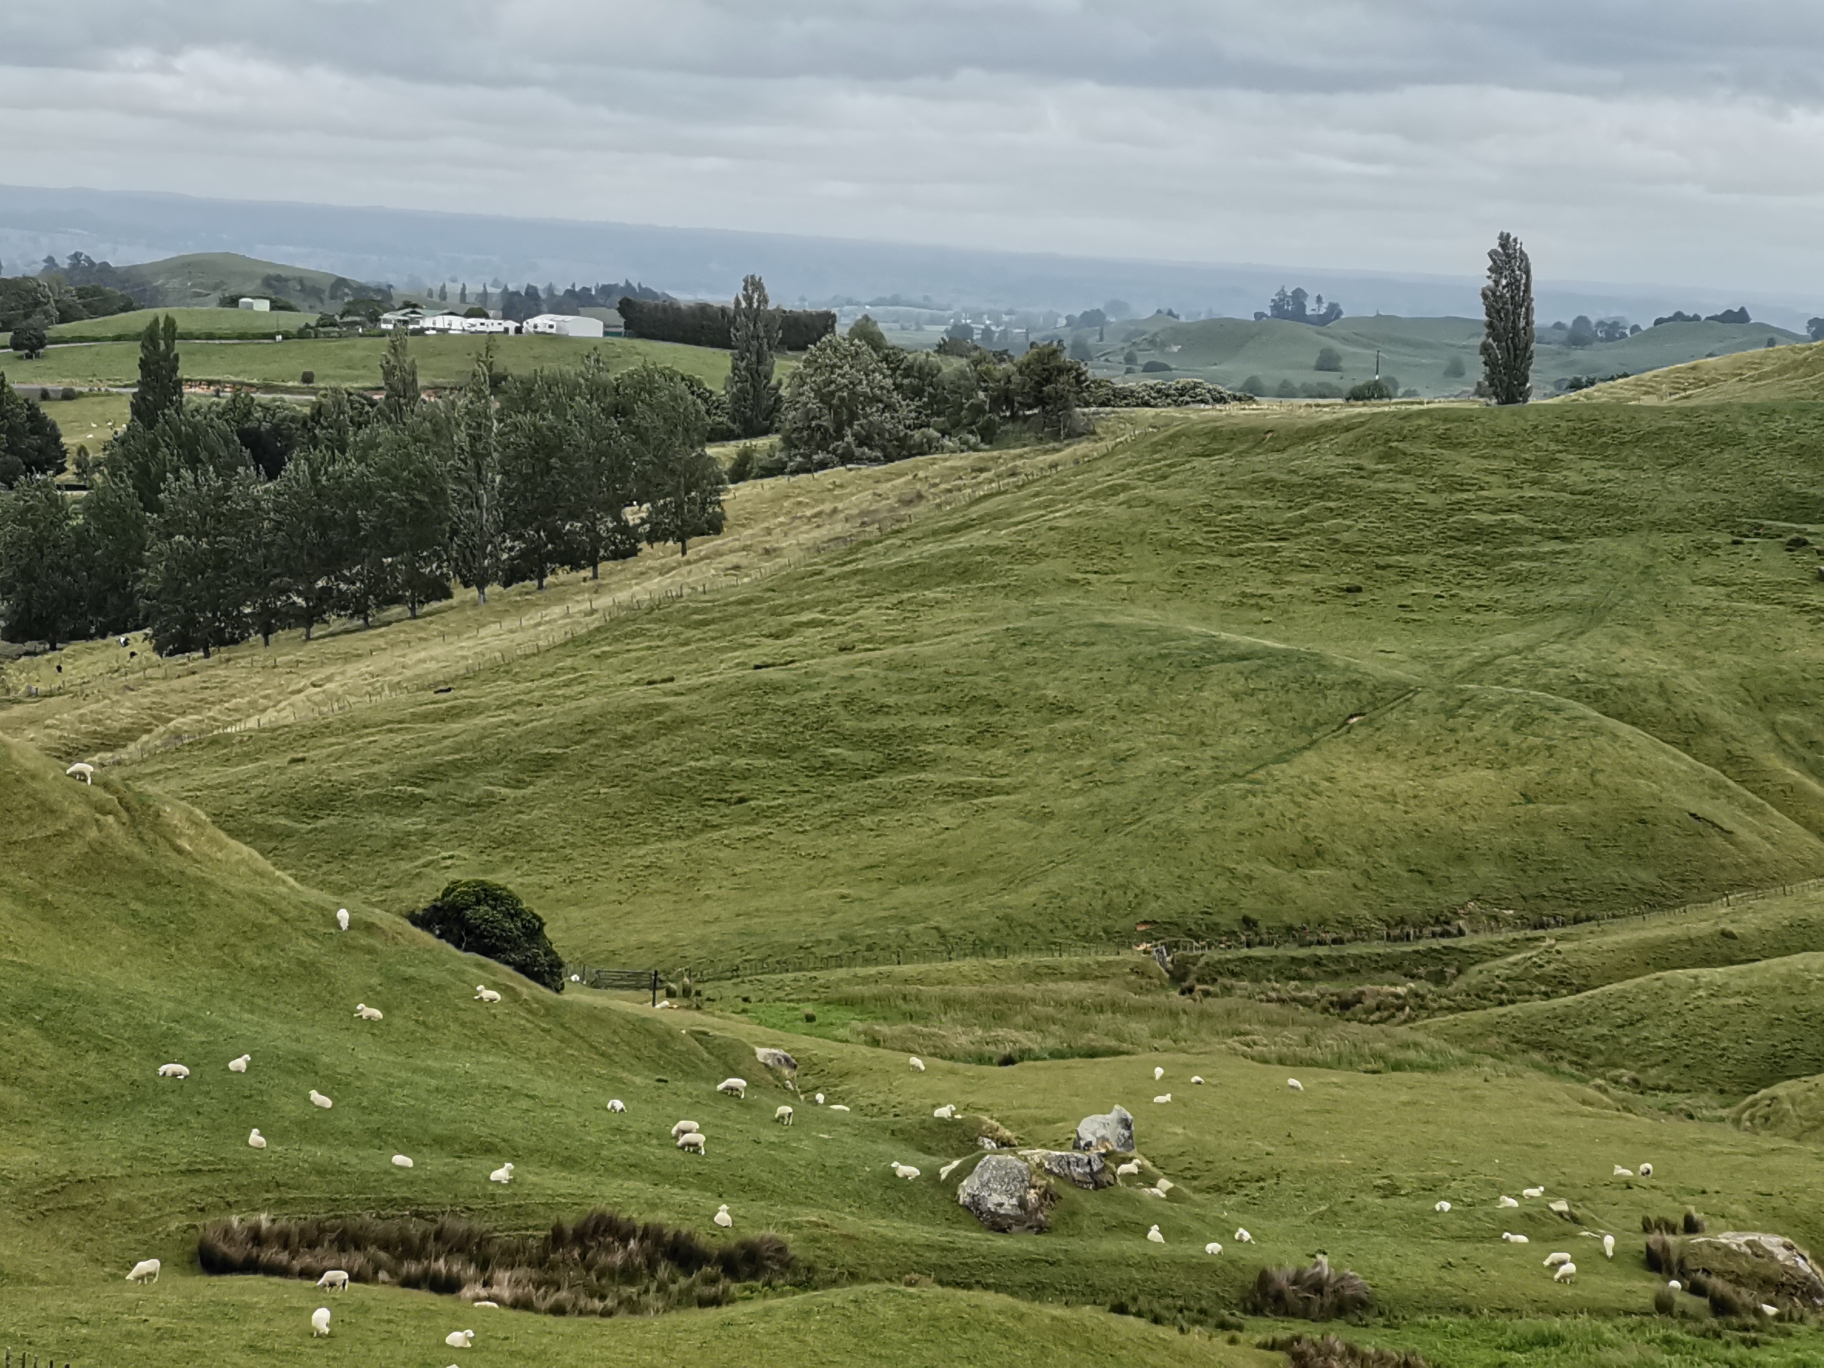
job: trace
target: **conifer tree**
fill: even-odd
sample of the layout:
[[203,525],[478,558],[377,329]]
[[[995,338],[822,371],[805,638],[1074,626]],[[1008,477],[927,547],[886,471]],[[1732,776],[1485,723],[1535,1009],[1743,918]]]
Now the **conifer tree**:
[[162,318],[149,321],[141,337],[138,385],[130,403],[130,418],[144,428],[154,427],[161,416],[182,407],[182,390],[177,347],[177,324],[173,315],[166,314]]
[[1530,399],[1535,327],[1532,271],[1530,261],[1519,240],[1507,232],[1500,233],[1496,247],[1489,252],[1488,283],[1482,290],[1485,318],[1485,335],[1481,345],[1486,392],[1498,405],[1521,404]]

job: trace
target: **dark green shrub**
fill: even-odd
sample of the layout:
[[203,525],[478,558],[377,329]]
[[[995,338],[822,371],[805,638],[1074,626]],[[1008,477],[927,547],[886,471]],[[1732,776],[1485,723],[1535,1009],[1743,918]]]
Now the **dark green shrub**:
[[1263,1341],[1260,1347],[1287,1354],[1289,1368],[1427,1368],[1426,1360],[1415,1351],[1386,1350],[1360,1345],[1329,1334],[1319,1339],[1300,1335]]
[[1265,381],[1259,375],[1250,375],[1241,383],[1240,392],[1255,397],[1260,397],[1268,392]]
[[300,383],[307,386],[314,385],[315,381],[314,371],[306,370],[301,373]]
[[66,386],[61,390],[60,397],[63,401],[73,401],[79,397],[79,393],[75,388]]
[[1326,346],[1321,348],[1314,365],[1314,370],[1329,372],[1339,372],[1343,369],[1340,354],[1335,347]]
[[758,449],[752,442],[744,442],[737,449],[727,471],[730,484],[744,482],[755,477],[755,470],[758,460]]
[[1155,359],[1145,361],[1140,368],[1143,373],[1149,373],[1170,372],[1173,368],[1169,363]]
[[1351,387],[1346,394],[1346,400],[1350,402],[1363,402],[1391,400],[1395,394],[1385,383],[1378,379],[1371,379]]
[[1443,374],[1448,378],[1459,378],[1464,376],[1466,372],[1466,367],[1462,356],[1452,356],[1445,366]]
[[544,921],[507,888],[488,880],[452,881],[426,908],[410,915],[409,922],[466,952],[486,956],[557,993],[564,989],[563,962],[547,937]]

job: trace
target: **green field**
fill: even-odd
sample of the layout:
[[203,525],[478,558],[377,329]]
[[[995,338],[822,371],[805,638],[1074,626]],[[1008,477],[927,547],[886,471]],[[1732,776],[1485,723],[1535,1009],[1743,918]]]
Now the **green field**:
[[293,334],[316,321],[316,313],[264,312],[234,308],[189,307],[140,310],[128,313],[58,325],[48,331],[48,340],[54,345],[77,342],[137,341],[148,323],[169,315],[177,320],[180,340],[221,339],[270,339],[279,334]]
[[[1302,1328],[1239,1314],[1257,1270],[1327,1257],[1370,1281],[1378,1308],[1347,1337],[1422,1352],[1436,1368],[1815,1364],[1824,1351],[1817,1325],[1719,1322],[1694,1297],[1656,1318],[1640,1219],[1701,1210],[1714,1230],[1769,1230],[1824,1245],[1824,1059],[1819,1058],[1824,892],[1814,886],[1662,915],[1520,929],[1824,876],[1824,723],[1814,702],[1820,597],[1818,480],[1824,408],[1773,394],[1777,402],[1122,414],[1089,440],[737,486],[723,537],[475,604],[169,663],[96,642],[5,666],[0,732],[0,1006],[11,1051],[0,1081],[0,1323],[13,1344],[78,1364],[306,1361],[441,1365],[450,1329],[476,1328],[475,1356],[561,1361],[1279,1365],[1261,1341]],[[453,1297],[366,1284],[334,1298],[284,1278],[206,1278],[192,1260],[199,1225],[226,1214],[457,1213],[520,1232],[600,1204],[723,1239],[776,1230],[802,1260],[790,1283],[717,1308],[607,1321],[471,1309]],[[458,875],[496,876],[526,894],[572,962],[696,971],[698,993],[674,1012],[573,985],[558,998],[417,933],[400,916]],[[1135,1113],[1142,1177],[1173,1189],[1065,1190],[1045,1236],[988,1235],[953,1200],[984,1117],[1043,1147],[1117,1101]],[[1491,933],[1394,943],[1181,951],[1165,971],[1133,942],[1460,922]],[[702,1123],[709,1153],[683,1156],[666,1133],[679,1116]],[[753,1057],[766,1044],[797,1056],[797,1094]],[[1801,386],[1716,361],[1718,383]],[[155,1288],[121,1281],[144,1256],[166,1261]],[[61,774],[82,757],[106,761],[93,788]],[[1569,1287],[1541,1266],[1553,1249],[1579,1264]],[[334,1333],[313,1343],[306,1317],[327,1303]],[[741,1101],[714,1092],[731,1072],[753,1085]],[[1617,1235],[1613,1262],[1582,1231]]]

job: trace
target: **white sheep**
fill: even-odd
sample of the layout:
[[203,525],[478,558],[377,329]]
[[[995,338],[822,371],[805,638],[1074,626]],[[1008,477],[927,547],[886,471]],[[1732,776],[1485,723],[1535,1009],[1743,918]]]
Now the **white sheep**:
[[475,1000],[485,1003],[497,1003],[501,1001],[501,995],[498,991],[489,989],[482,985],[477,985]]
[[498,1303],[490,1300],[483,1300],[472,1303],[472,1307],[483,1309],[500,1309]]
[[1301,1082],[1295,1078],[1288,1078],[1287,1083],[1289,1090],[1296,1092],[1301,1092],[1304,1090]]
[[1127,1161],[1117,1166],[1116,1170],[1117,1178],[1140,1175],[1141,1167],[1138,1161]]
[[349,1274],[344,1270],[338,1269],[326,1270],[315,1285],[333,1291],[345,1291],[349,1282]]
[[780,1125],[789,1127],[793,1124],[794,1112],[790,1105],[781,1105],[775,1110],[774,1119]]
[[1523,1189],[1523,1196],[1529,1199],[1536,1199],[1543,1196],[1545,1190],[1542,1186]]
[[319,1307],[311,1315],[310,1319],[313,1337],[328,1337],[330,1333],[331,1312],[325,1307]]
[[1525,1244],[1529,1243],[1529,1237],[1523,1234],[1518,1234],[1504,1231],[1501,1238],[1507,1242],[1518,1244]]
[[403,1169],[413,1169],[414,1163],[410,1157],[403,1154],[396,1154],[391,1157],[391,1162],[393,1166]]
[[814,1095],[814,1102],[818,1105],[824,1105],[825,1101],[825,1093],[819,1092]]
[[383,1019],[383,1014],[379,1009],[369,1007],[363,1003],[358,1005],[354,1015],[361,1019],[371,1021],[378,1021]]
[[1158,1081],[1162,1079],[1165,1071],[1162,1066],[1155,1066],[1153,1072],[1154,1080]]
[[1435,1204],[1434,1210],[1440,1213],[1448,1213],[1452,1208],[1452,1204],[1446,1200],[1441,1200]]
[[909,1056],[909,1065],[914,1071],[921,1072],[925,1072],[925,1064],[918,1056]]
[[450,1347],[461,1349],[471,1348],[475,1332],[471,1330],[452,1331],[445,1339],[445,1343]]
[[616,1098],[610,1100],[607,1105],[607,1110],[613,1113],[625,1113],[626,1109],[624,1102],[620,1099]]
[[1159,1226],[1155,1224],[1150,1227],[1146,1237],[1149,1242],[1161,1244],[1166,1242],[1160,1230]]
[[717,1226],[725,1229],[732,1228],[733,1221],[727,1205],[722,1204],[712,1219]]
[[718,1092],[740,1098],[744,1098],[747,1081],[737,1077],[729,1077],[716,1086]]
[[915,1167],[895,1161],[890,1165],[897,1177],[907,1180],[915,1180],[921,1175],[921,1171]]
[[671,1129],[671,1136],[675,1140],[686,1133],[701,1131],[698,1123],[692,1120],[679,1120]]
[[1509,1208],[1516,1208],[1520,1205],[1518,1201],[1506,1195],[1501,1195],[1498,1200],[1498,1208],[1506,1209]]
[[1240,1243],[1253,1243],[1253,1238],[1250,1232],[1243,1228],[1238,1228],[1233,1239]]
[[488,1181],[504,1185],[510,1183],[513,1177],[514,1165],[508,1162],[489,1174]]
[[66,771],[66,776],[80,779],[84,782],[92,785],[92,778],[94,771],[94,767],[86,762],[77,762],[68,767]]
[[237,1073],[246,1073],[251,1059],[251,1054],[245,1054],[227,1063],[229,1071]]
[[1606,1259],[1613,1259],[1615,1244],[1615,1237],[1611,1234],[1605,1234],[1602,1238],[1602,1243]]
[[169,1078],[186,1079],[189,1075],[189,1069],[184,1065],[177,1063],[168,1063],[159,1067],[157,1073],[160,1078]]
[[1206,1244],[1205,1249],[1205,1253],[1211,1255],[1220,1255],[1224,1247],[1218,1242],[1213,1241]]
[[1159,1195],[1163,1196],[1168,1192],[1174,1188],[1175,1185],[1169,1178],[1161,1177],[1156,1181],[1155,1188]]
[[842,1112],[846,1113],[851,1111],[850,1107],[844,1104],[830,1104],[829,1110],[836,1112]]
[[1612,1176],[1617,1177],[1630,1177],[1634,1176],[1631,1170],[1619,1165],[1614,1165]]
[[345,932],[349,929],[350,921],[350,915],[348,909],[342,908],[337,911],[336,916],[339,931]]
[[137,1262],[126,1277],[125,1281],[143,1283],[157,1283],[161,1268],[161,1261],[155,1258]]
[[317,1107],[323,1109],[329,1109],[333,1107],[333,1101],[328,1097],[311,1088],[308,1095],[310,1102]]
[[254,1128],[250,1132],[247,1143],[250,1147],[261,1150],[267,1148],[267,1141],[258,1128]]
[[667,1000],[662,1000],[655,1004],[655,1009],[669,1009],[674,1006]]
[[1759,1308],[1762,1313],[1770,1318],[1777,1317],[1778,1313],[1778,1308],[1772,1304],[1762,1303]]
[[706,1154],[705,1141],[704,1135],[698,1131],[692,1131],[678,1135],[676,1143],[679,1150],[691,1150],[700,1155]]
[[945,1181],[954,1170],[962,1164],[964,1160],[960,1158],[948,1163],[940,1168],[939,1173],[939,1177],[940,1181]]
[[1169,1093],[1154,1096],[1153,1101],[1156,1104],[1166,1104],[1172,1102],[1172,1095]]
[[1566,1262],[1559,1265],[1554,1275],[1554,1282],[1569,1283],[1573,1280],[1577,1272],[1577,1268],[1574,1262]]
[[1203,1085],[1205,1080],[1200,1076],[1194,1076],[1190,1080],[1193,1085]]
[[1674,1293],[1682,1292],[1682,1285],[1678,1279],[1668,1281],[1667,1288]]
[[1654,1172],[1653,1165],[1649,1162],[1639,1164],[1637,1172],[1639,1176],[1643,1178],[1650,1178]]
[[1555,1268],[1562,1264],[1572,1262],[1572,1255],[1567,1252],[1555,1252],[1548,1255],[1542,1265],[1549,1268]]
[[956,1112],[955,1104],[947,1104],[933,1110],[933,1117],[937,1119],[954,1119]]

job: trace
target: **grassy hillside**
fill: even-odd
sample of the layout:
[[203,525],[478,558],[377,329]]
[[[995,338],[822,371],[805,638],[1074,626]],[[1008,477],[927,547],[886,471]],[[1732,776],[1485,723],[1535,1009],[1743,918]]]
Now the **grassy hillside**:
[[195,253],[122,268],[119,273],[129,281],[150,290],[154,307],[176,308],[211,307],[224,295],[282,295],[303,310],[321,311],[330,307],[335,284],[340,278],[331,273],[265,261],[234,253]]
[[[1346,317],[1325,328],[1274,320],[1213,319],[1156,326],[1153,321],[1107,329],[1105,342],[1095,348],[1101,371],[1119,377],[1130,344],[1141,363],[1157,359],[1180,373],[1235,387],[1254,375],[1265,381],[1269,394],[1287,379],[1296,384],[1323,380],[1345,388],[1374,376],[1377,355],[1382,373],[1428,398],[1467,393],[1481,374],[1482,320],[1466,318],[1409,318],[1380,316]],[[1561,378],[1641,372],[1690,362],[1702,357],[1763,350],[1770,338],[1783,345],[1805,341],[1799,335],[1766,324],[1664,324],[1619,341],[1575,349],[1543,332],[1534,367],[1535,393],[1544,398],[1556,392]],[[1341,372],[1318,372],[1313,367],[1323,347],[1336,349],[1343,365]],[[1454,361],[1462,373],[1446,374]]]
[[1703,360],[1598,386],[1568,397],[1566,402],[1705,403],[1824,399],[1824,345],[1805,344],[1747,351],[1713,360]]
[[[382,337],[283,341],[193,341],[180,345],[182,374],[188,384],[238,384],[303,389],[302,373],[312,371],[315,386],[378,386],[379,360],[387,342]],[[616,338],[596,340],[540,336],[505,336],[494,339],[498,362],[508,371],[528,370],[541,365],[574,364],[591,351],[601,354],[615,370],[651,361],[676,367],[720,389],[729,367],[729,352],[668,343]],[[8,362],[8,379],[24,384],[131,386],[137,382],[138,344],[106,341],[92,345],[52,347],[37,361],[13,360]],[[425,386],[453,386],[467,378],[486,341],[479,336],[414,337],[410,345]],[[295,315],[258,315],[262,320],[281,319],[267,330],[268,336],[281,330]],[[782,357],[778,373],[788,375],[794,363]]]
[[108,317],[57,325],[47,334],[52,345],[75,342],[137,341],[149,322],[169,315],[177,320],[180,340],[249,338],[271,340],[275,334],[291,334],[315,321],[316,313],[260,312],[235,308],[191,307],[141,310]]
[[[402,692],[294,726],[279,692],[260,713],[261,728],[150,755],[144,780],[186,797],[298,875],[317,879],[357,861],[369,897],[409,907],[453,871],[491,874],[523,888],[551,917],[568,954],[597,962],[700,962],[813,948],[891,956],[898,949],[1131,939],[1142,921],[1168,932],[1233,934],[1242,915],[1271,926],[1435,923],[1468,904],[1527,917],[1686,901],[1824,872],[1824,737],[1811,705],[1819,589],[1814,550],[1785,550],[1787,533],[1814,527],[1819,419],[1808,410],[1740,408],[1682,415],[1611,406],[1517,412],[1209,415],[1077,452],[1080,463],[797,569],[616,621],[526,659],[464,676],[453,694]],[[132,737],[39,699],[0,723],[70,755],[117,750]],[[250,652],[279,690],[308,677],[310,651]],[[437,645],[464,662],[481,641],[458,632]]]

